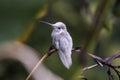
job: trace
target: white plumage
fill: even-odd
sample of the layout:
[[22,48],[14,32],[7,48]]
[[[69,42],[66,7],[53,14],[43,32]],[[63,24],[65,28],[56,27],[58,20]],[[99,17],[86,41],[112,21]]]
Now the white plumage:
[[52,41],[53,45],[57,48],[55,49],[58,49],[58,53],[61,60],[64,65],[68,70],[72,64],[72,60],[71,57],[72,51],[71,53],[73,44],[72,39],[70,35],[67,31],[66,25],[64,23],[60,22],[56,22],[55,24],[51,24],[47,22],[43,22],[46,23],[52,26],[53,28],[52,35],[51,33]]
[[70,35],[67,31],[66,26],[65,24],[61,22],[58,22],[52,25],[54,29],[53,30],[51,36],[52,36],[52,40],[53,44],[58,50],[59,55],[61,60],[65,67],[69,69],[72,63],[71,54],[72,47],[73,43],[72,45],[72,39]]

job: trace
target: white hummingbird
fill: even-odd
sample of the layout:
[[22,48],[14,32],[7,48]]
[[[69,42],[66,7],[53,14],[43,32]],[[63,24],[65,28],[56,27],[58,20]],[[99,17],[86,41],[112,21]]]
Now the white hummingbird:
[[62,22],[57,22],[54,24],[49,23],[44,21],[39,21],[41,22],[49,25],[53,27],[53,30],[51,35],[52,39],[52,43],[56,48],[58,51],[59,56],[62,62],[67,69],[69,69],[72,64],[71,53],[72,55],[72,48],[73,44],[72,39],[70,35],[67,30],[66,25]]

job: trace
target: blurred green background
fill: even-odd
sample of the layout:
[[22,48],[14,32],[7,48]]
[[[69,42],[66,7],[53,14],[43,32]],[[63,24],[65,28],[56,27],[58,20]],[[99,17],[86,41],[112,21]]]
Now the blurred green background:
[[[71,35],[73,39],[74,48],[76,46],[85,45],[87,42],[89,45],[87,49],[88,52],[93,53],[103,58],[107,57],[118,52],[120,52],[120,26],[119,28],[120,22],[120,1],[118,0],[0,0],[0,40],[1,44],[5,42],[16,41],[22,42],[30,47],[34,48],[35,50],[39,52],[39,54],[37,55],[43,56],[47,50],[48,50],[51,43],[51,33],[52,29],[47,25],[38,22],[41,20],[53,23],[60,21],[65,23],[67,26],[67,28]],[[59,76],[63,78],[65,80],[80,80],[81,72],[81,65],[79,62],[79,55],[73,53],[72,56],[73,60],[73,64],[70,69],[71,70],[67,70],[63,65],[59,59],[58,55],[56,54],[51,55],[43,64],[54,73]],[[26,80],[24,79],[28,74],[28,73],[20,63],[16,61],[3,59],[2,60],[0,59],[0,66],[2,66],[6,69],[3,71],[0,70],[0,80],[18,80],[18,78],[21,80]],[[105,68],[101,68],[97,67],[97,68],[84,72],[84,76],[88,78],[88,80],[104,80],[108,79],[108,77],[106,73],[107,69]],[[98,5],[103,1],[106,1],[105,6],[106,4],[105,8],[102,8],[103,12],[99,19],[101,18],[102,19],[100,23],[96,26],[94,26],[95,22],[93,19],[94,19],[96,13],[96,9],[98,9]],[[93,33],[94,38],[90,38],[91,30],[95,27],[100,27],[97,32]],[[94,64],[93,60],[91,59],[87,59],[89,60],[86,66],[88,66]],[[10,72],[8,71],[15,68],[16,72]],[[114,62],[115,64],[120,64],[119,60]],[[89,44],[87,41],[89,41],[88,39],[92,39],[90,40]],[[17,78],[16,75],[20,75]],[[13,77],[15,78],[11,78],[10,75]],[[2,51],[0,54],[3,54]],[[0,56],[1,59],[2,56]],[[18,66],[15,65],[17,64]]]

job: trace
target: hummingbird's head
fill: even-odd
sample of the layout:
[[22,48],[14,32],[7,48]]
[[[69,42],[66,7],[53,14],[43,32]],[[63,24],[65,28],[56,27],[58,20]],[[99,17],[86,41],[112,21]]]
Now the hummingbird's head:
[[54,29],[54,30],[59,31],[66,31],[67,29],[66,30],[66,25],[62,22],[55,22],[57,23],[53,24],[52,25]]
[[54,24],[49,23],[44,21],[39,21],[41,22],[49,25],[54,28],[52,29],[56,32],[60,32],[59,33],[66,31],[67,31],[66,25],[62,22],[57,22]]

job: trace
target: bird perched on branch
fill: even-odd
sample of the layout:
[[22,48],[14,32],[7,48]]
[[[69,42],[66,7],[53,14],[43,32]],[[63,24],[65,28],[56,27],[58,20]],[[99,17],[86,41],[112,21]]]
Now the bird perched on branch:
[[40,22],[50,25],[53,29],[51,36],[52,38],[52,43],[56,48],[58,51],[59,56],[62,62],[67,69],[69,69],[72,64],[72,60],[71,56],[72,52],[72,48],[73,44],[72,39],[70,35],[67,30],[66,25],[62,22],[57,22],[54,24],[49,23],[44,21],[40,21]]

